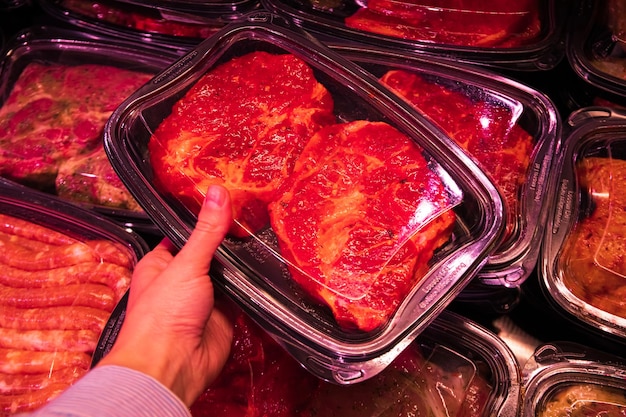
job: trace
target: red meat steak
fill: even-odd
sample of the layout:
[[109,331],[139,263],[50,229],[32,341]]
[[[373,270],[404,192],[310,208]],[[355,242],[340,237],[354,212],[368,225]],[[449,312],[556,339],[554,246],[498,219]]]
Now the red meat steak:
[[[149,143],[150,157],[159,187],[175,196],[193,211],[199,210],[203,195],[209,185],[217,182],[229,188],[233,203],[234,218],[248,230],[254,231],[268,223],[266,205],[273,197],[278,184],[291,174],[295,161],[308,140],[322,125],[334,123],[332,98],[324,86],[317,82],[311,68],[304,62],[291,54],[277,55],[262,52],[255,52],[231,60],[205,74],[174,107],[172,112],[157,129]],[[232,229],[232,233],[242,236],[248,234],[244,229]]]
[[149,79],[151,75],[104,65],[87,64],[74,66],[31,63],[21,73],[6,101],[0,109],[0,175],[43,188],[53,187],[59,163],[68,158],[90,150],[101,142],[102,129],[113,111],[124,99]]
[[442,2],[433,0],[416,2],[389,0],[369,0],[366,8],[362,8],[344,20],[347,26],[357,29],[410,40],[468,46],[509,48],[528,44],[535,41],[540,34],[539,5],[537,0],[527,0],[512,2],[473,0],[458,0]]
[[313,137],[298,160],[292,177],[285,182],[277,198],[269,207],[271,225],[279,240],[281,253],[289,263],[292,277],[312,295],[330,307],[338,323],[344,327],[370,331],[384,324],[403,300],[420,277],[424,275],[435,250],[449,239],[455,219],[442,181],[429,167],[419,148],[407,137],[389,125],[379,122],[358,121],[325,127]]

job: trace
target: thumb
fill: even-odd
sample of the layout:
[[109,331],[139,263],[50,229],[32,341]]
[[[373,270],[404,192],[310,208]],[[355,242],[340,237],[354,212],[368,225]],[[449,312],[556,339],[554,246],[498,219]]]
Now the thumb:
[[199,213],[196,225],[188,240],[174,259],[175,263],[179,264],[178,267],[183,268],[191,276],[205,275],[208,271],[214,254],[217,248],[223,240],[231,225],[232,219],[232,211],[229,191],[221,185],[211,185],[207,190],[204,202]]

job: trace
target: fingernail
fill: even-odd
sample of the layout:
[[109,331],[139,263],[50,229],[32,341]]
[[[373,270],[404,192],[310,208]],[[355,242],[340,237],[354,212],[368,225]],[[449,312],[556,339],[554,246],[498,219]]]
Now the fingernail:
[[215,185],[211,185],[208,189],[205,197],[204,204],[208,206],[221,207],[224,203],[226,199],[225,191],[222,187]]

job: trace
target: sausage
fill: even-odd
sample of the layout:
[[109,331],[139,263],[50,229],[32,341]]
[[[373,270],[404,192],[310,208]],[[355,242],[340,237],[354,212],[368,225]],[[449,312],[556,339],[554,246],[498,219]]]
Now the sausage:
[[61,351],[53,352],[10,349],[0,347],[0,373],[11,374],[39,374],[69,367],[88,370],[91,363],[91,355],[84,352],[65,352]]
[[99,333],[92,330],[26,330],[7,328],[0,328],[0,347],[13,349],[24,350],[47,351],[84,352],[93,353],[96,347],[98,341]]
[[120,244],[112,241],[104,240],[90,240],[83,242],[93,250],[96,258],[99,262],[108,262],[119,265],[123,267],[130,268],[133,266],[133,260],[129,255],[129,251]]
[[38,308],[56,306],[82,306],[100,309],[108,312],[112,312],[118,300],[113,290],[104,285],[88,283],[82,284],[74,284],[61,287],[39,288],[30,288],[26,289],[9,287],[4,285],[0,285],[0,307],[5,305],[22,308]]
[[42,308],[19,308],[11,306],[3,306],[0,316],[0,327],[24,330],[51,330],[55,329],[64,330],[74,330],[87,329],[97,332],[101,332],[110,316],[109,312],[103,310],[90,307],[76,306],[62,306]]
[[75,243],[78,241],[62,232],[59,232],[47,227],[39,225],[30,221],[0,213],[0,231],[7,234],[23,237],[29,239],[55,245],[65,245]]
[[67,368],[55,369],[50,372],[31,374],[10,374],[0,373],[0,394],[19,394],[35,390],[42,389],[54,383],[70,382],[75,381],[88,371],[82,368],[66,367]]
[[102,240],[81,242],[58,246],[46,245],[39,250],[32,250],[25,246],[21,245],[8,235],[2,234],[0,238],[0,263],[9,266],[25,270],[44,270],[73,265],[85,262],[111,262],[128,267],[132,266],[128,255],[123,253],[120,248],[111,242]]
[[73,382],[59,382],[57,383],[51,384],[42,389],[15,395],[0,395],[0,409],[6,414],[12,414],[36,409],[42,406],[60,394],[70,386]]
[[26,271],[9,266],[3,266],[0,270],[0,284],[13,287],[34,288],[40,288],[82,283],[93,283],[104,284],[113,290],[119,299],[130,286],[131,270],[127,268],[111,263],[104,262],[100,263],[88,262],[65,267],[36,271]]

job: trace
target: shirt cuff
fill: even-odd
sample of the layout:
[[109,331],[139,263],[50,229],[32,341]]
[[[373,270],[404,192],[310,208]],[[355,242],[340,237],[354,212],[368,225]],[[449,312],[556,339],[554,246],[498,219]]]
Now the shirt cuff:
[[103,417],[131,416],[138,417],[149,416],[190,417],[191,413],[184,403],[168,389],[154,378],[135,370],[115,365],[104,365],[92,369],[77,382],[58,397],[39,410],[34,416],[40,415],[45,416],[86,417],[96,416]]

